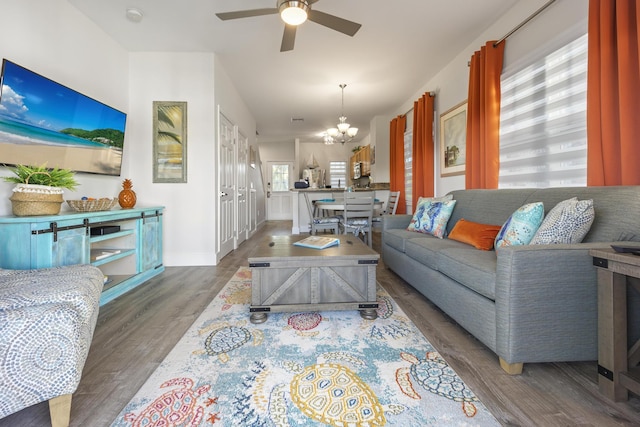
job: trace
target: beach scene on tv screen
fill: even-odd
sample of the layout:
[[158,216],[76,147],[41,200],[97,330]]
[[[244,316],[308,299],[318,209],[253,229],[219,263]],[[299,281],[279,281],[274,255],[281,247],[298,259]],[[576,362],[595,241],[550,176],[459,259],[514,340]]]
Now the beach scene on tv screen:
[[81,172],[115,175],[120,175],[125,130],[126,114],[7,60],[4,60],[2,74],[2,90],[0,94],[0,164],[8,164],[45,165],[50,168],[59,167]]

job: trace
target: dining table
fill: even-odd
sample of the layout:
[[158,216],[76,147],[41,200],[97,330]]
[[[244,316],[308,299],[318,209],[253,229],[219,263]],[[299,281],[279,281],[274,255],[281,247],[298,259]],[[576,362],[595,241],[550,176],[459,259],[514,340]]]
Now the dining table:
[[[345,210],[344,199],[337,198],[339,199],[319,199],[314,201],[314,206],[317,211],[341,211]],[[383,206],[383,202],[375,198],[373,207],[374,211],[381,210]]]

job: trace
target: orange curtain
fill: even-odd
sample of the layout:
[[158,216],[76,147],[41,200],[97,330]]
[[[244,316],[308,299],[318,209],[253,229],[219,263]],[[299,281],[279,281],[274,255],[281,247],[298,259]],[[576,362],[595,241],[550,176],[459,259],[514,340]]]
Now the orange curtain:
[[430,197],[434,196],[434,152],[433,129],[434,107],[434,98],[429,93],[425,93],[420,99],[414,102],[413,119],[413,124],[412,167],[414,172],[412,175],[412,207],[417,206],[417,201],[419,197]]
[[397,202],[397,206],[396,214],[406,214],[405,188],[404,155],[404,135],[406,123],[406,116],[399,116],[391,121],[390,126],[390,191],[400,191],[400,196]]
[[502,71],[505,41],[494,47],[495,41],[489,41],[480,50],[475,52],[471,59],[467,107],[466,156],[466,189],[473,189],[481,188],[490,189],[498,188],[499,164],[499,134],[500,112],[500,76]]
[[587,182],[589,186],[609,185],[640,185],[640,120],[638,116],[640,112],[640,9],[635,0],[590,0],[588,32],[589,41],[588,56],[587,117],[587,139],[588,143],[587,168]]

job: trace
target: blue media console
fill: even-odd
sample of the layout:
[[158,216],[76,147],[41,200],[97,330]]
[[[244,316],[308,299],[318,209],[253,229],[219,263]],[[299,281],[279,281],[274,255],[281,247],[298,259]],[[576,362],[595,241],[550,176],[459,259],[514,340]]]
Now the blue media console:
[[[163,207],[149,207],[147,208],[121,209],[97,212],[65,213],[58,215],[25,217],[9,216],[0,217],[0,268],[11,269],[34,269],[76,264],[85,264],[90,263],[101,269],[105,275],[105,284],[99,305],[103,305],[164,271],[162,256],[162,223]],[[92,228],[111,231],[103,234],[92,234]]]

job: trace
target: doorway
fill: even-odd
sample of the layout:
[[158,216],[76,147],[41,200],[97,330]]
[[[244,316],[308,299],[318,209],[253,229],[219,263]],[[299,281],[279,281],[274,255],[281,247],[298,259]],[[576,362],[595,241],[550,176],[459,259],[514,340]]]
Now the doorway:
[[290,190],[293,185],[293,162],[289,161],[269,161],[267,164],[266,176],[267,188],[267,220],[289,220],[293,219],[292,207],[292,194]]

